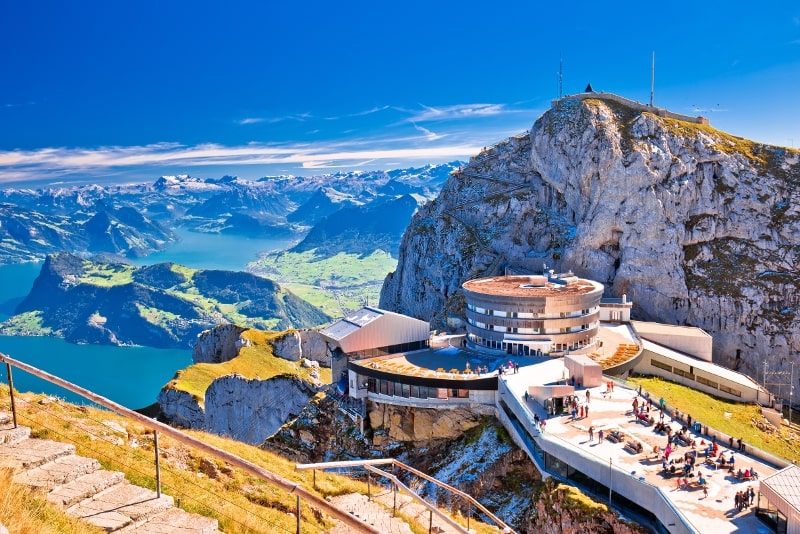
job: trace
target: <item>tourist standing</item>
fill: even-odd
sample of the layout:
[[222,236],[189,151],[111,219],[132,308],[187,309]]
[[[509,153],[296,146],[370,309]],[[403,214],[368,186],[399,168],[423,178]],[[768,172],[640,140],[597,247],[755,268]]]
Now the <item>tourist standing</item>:
[[588,417],[589,413],[589,407],[588,403],[585,407],[585,416]]
[[590,426],[588,430],[589,436],[589,441],[593,441],[593,434],[594,430],[593,426]]
[[590,391],[588,388],[586,391],[586,401],[587,405],[589,404],[590,400]]
[[754,501],[755,496],[755,492],[752,486],[750,486],[747,491],[749,503],[750,506],[752,506]]
[[603,442],[604,438],[604,432],[601,428],[598,433],[598,441],[599,443]]

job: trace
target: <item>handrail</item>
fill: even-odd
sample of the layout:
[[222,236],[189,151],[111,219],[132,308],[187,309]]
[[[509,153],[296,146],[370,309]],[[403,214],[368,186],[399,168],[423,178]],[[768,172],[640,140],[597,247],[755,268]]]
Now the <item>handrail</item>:
[[402,488],[410,495],[412,499],[418,502],[441,519],[463,534],[469,534],[469,531],[423,499],[402,482],[394,475],[370,465],[365,465],[364,468],[387,478],[392,481],[395,485]]
[[348,513],[335,507],[323,498],[305,489],[298,484],[266,470],[255,464],[186,434],[170,426],[147,417],[83,388],[51,374],[0,353],[0,361],[18,368],[42,379],[60,386],[114,412],[132,419],[146,427],[169,436],[177,441],[200,450],[277,486],[281,489],[299,496],[360,532],[367,532],[373,534],[382,534],[379,530],[365,523]]
[[[398,460],[391,458],[384,459],[358,460],[304,464],[296,464],[296,470],[322,469],[346,467],[363,467],[370,470],[377,470],[372,466],[389,464],[396,466],[445,489],[461,497],[472,504],[491,519],[502,529],[508,529],[507,532],[513,532],[507,524],[493,514],[480,503],[468,494],[404,463]],[[416,495],[412,490],[406,489],[414,498]]]

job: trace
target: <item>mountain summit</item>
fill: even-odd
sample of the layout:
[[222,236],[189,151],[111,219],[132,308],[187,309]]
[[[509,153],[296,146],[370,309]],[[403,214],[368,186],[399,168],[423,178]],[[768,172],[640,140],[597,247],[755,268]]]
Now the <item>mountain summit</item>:
[[607,296],[627,296],[636,302],[637,319],[701,327],[714,336],[715,361],[758,377],[765,358],[773,369],[785,369],[800,346],[800,298],[798,294],[800,242],[800,152],[756,143],[721,132],[700,121],[677,120],[671,114],[611,95],[596,94],[558,100],[534,124],[529,134],[510,138],[484,150],[446,182],[438,198],[420,209],[403,236],[397,270],[385,279],[380,306],[446,326],[449,317],[463,317],[462,282],[472,278],[502,273],[506,268],[539,273],[544,269],[566,270],[607,284]]

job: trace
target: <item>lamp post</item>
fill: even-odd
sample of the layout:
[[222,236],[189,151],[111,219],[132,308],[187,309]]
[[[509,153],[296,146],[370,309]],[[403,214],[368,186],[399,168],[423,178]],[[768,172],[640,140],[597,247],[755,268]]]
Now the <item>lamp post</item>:
[[793,382],[793,377],[794,375],[793,370],[794,366],[794,362],[792,360],[791,364],[790,377],[790,391],[789,414],[789,428],[791,429],[792,417],[792,413],[793,391],[794,387]]
[[612,498],[613,473],[612,464],[612,457],[609,457],[609,506],[611,506]]

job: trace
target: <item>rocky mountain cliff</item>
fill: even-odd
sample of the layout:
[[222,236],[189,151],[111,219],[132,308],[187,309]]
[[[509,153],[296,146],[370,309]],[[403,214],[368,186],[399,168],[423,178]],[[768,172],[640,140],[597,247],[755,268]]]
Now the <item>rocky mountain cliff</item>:
[[702,125],[658,116],[600,96],[583,100],[564,98],[535,122],[529,134],[507,139],[477,155],[447,181],[437,199],[419,210],[404,234],[397,270],[386,278],[379,306],[431,321],[439,328],[463,316],[462,283],[471,278],[502,273],[507,266],[539,273],[545,266],[604,282],[609,297],[625,294],[634,301],[634,318],[701,327],[714,337],[714,361],[758,377],[765,358],[772,369],[785,370],[800,348],[800,306],[798,262],[800,254],[800,151],[753,143]]

